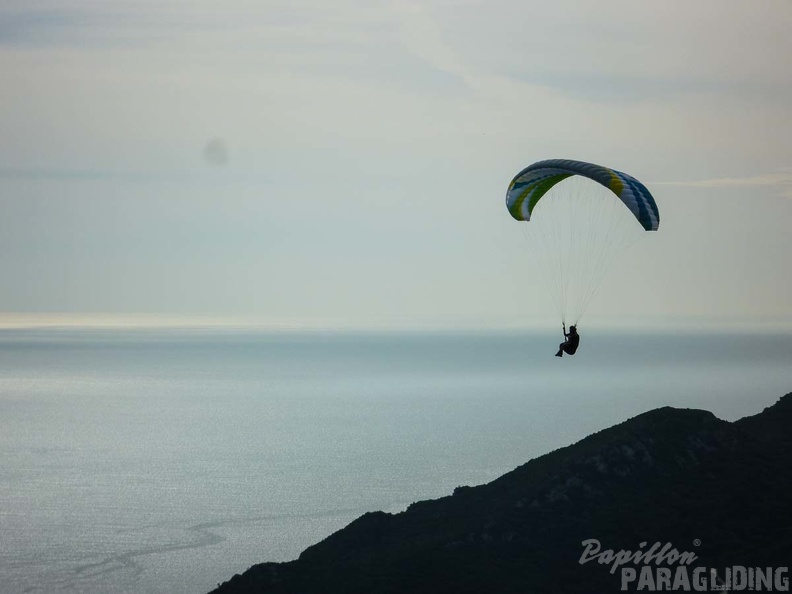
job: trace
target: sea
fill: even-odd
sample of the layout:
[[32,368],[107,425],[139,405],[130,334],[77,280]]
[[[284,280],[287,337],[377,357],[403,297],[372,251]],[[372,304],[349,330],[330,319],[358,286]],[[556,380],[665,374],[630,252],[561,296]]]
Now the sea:
[[792,332],[581,330],[581,348],[574,357],[554,358],[561,335],[544,331],[380,331],[219,328],[64,328],[0,329],[0,593],[204,593],[257,562],[293,560],[304,550],[368,511],[400,512],[414,501],[448,496],[456,486],[484,484],[529,460],[646,411],[663,406],[705,409],[728,421],[759,413],[792,389]]

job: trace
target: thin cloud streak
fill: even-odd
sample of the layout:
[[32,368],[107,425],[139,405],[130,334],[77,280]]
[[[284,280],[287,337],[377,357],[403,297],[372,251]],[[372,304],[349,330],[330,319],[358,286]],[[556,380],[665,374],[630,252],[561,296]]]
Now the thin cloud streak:
[[792,171],[779,171],[759,175],[740,177],[728,177],[699,180],[655,182],[655,185],[662,185],[699,188],[723,188],[746,187],[776,187],[780,190],[782,195],[792,198]]

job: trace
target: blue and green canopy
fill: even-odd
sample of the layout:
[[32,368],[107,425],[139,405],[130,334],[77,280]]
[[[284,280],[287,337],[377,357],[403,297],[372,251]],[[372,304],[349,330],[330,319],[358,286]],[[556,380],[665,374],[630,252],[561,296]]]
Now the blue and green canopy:
[[605,167],[580,161],[561,159],[551,159],[537,162],[527,167],[514,177],[509,186],[506,197],[507,208],[514,219],[528,222],[534,209],[541,198],[554,186],[566,178],[577,175],[590,179],[609,189],[625,204],[645,230],[650,231],[658,230],[659,224],[659,213],[654,198],[643,184],[630,175]]

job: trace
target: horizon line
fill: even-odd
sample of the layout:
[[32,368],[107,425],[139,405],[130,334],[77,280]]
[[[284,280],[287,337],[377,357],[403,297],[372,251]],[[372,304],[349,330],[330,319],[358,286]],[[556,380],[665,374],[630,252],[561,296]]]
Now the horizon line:
[[[526,316],[520,320],[471,318],[467,319],[413,318],[347,319],[275,318],[252,314],[186,314],[129,312],[125,313],[89,312],[0,312],[0,330],[50,329],[189,330],[217,330],[302,331],[502,331],[555,330],[560,324],[555,316]],[[773,330],[792,331],[792,317],[768,316],[748,316],[738,317],[689,314],[669,316],[639,316],[617,317],[611,315],[595,317],[583,322],[582,327],[598,330],[688,330],[692,331],[733,330]]]

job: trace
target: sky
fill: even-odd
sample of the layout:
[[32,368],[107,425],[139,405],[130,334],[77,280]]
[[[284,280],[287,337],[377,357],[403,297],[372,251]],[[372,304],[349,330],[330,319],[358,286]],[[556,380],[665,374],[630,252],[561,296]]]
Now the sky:
[[591,324],[628,320],[661,325],[697,321],[792,325],[792,275],[788,273],[792,217],[792,4],[787,0],[648,0],[351,2],[152,0],[2,0],[0,18],[0,319],[9,320],[63,315],[256,320],[274,325],[503,326],[556,323],[555,309],[526,249],[524,232],[503,206],[507,184],[522,167],[544,158],[580,159],[626,171],[648,185],[660,208],[661,226],[620,256],[585,314]]

